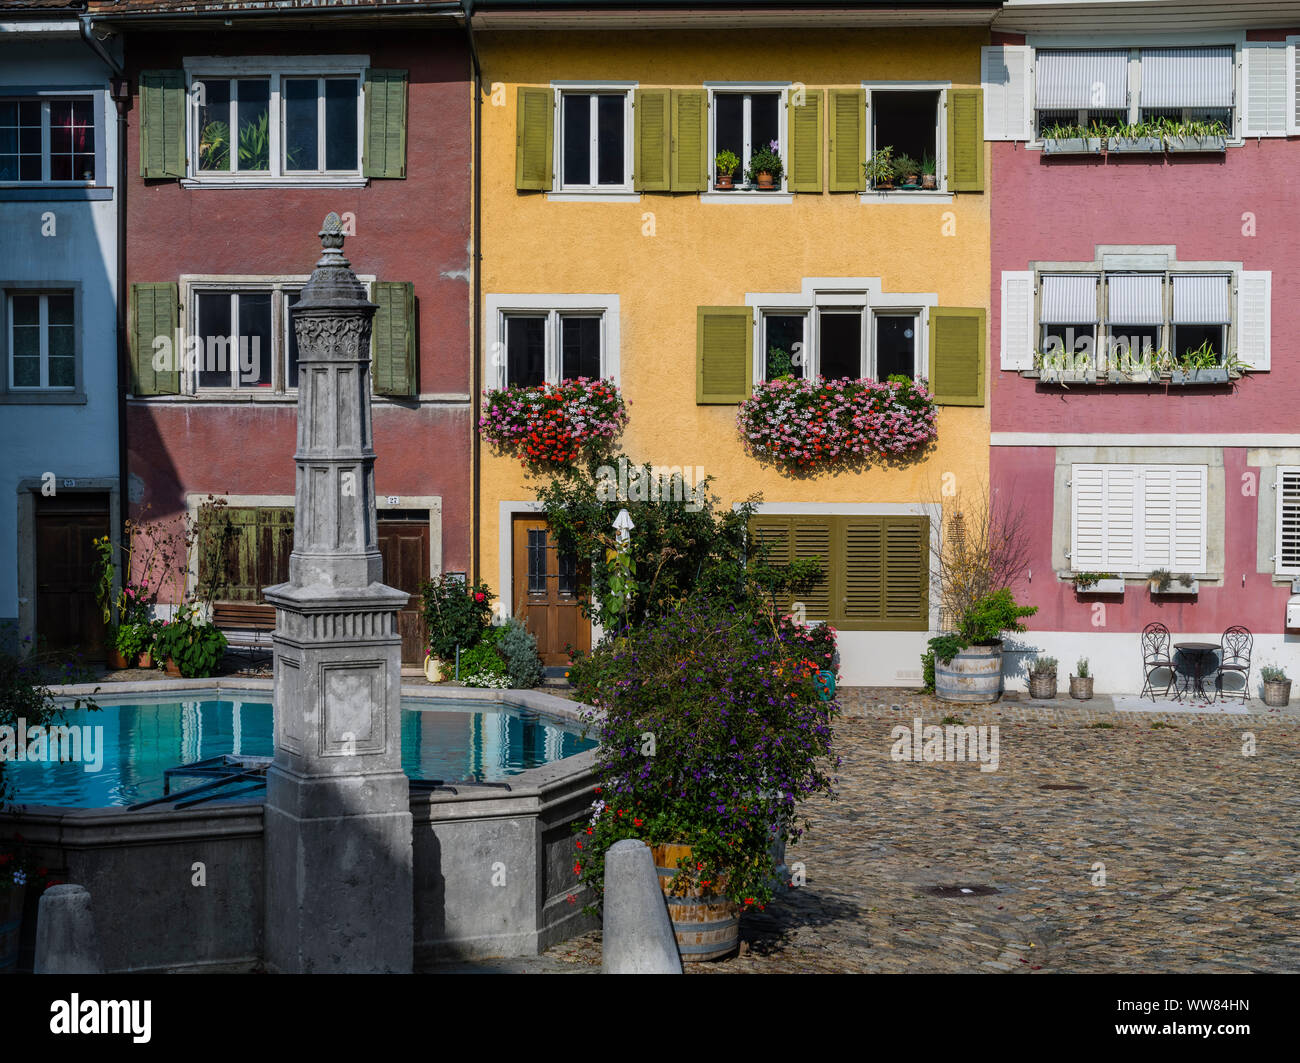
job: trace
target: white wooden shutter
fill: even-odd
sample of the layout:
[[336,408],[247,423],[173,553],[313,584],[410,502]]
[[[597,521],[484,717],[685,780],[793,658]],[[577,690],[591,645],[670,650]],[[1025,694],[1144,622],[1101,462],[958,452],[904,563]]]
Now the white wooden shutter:
[[1288,103],[1295,90],[1288,87],[1288,47],[1286,42],[1271,41],[1267,42],[1245,42],[1242,46],[1244,100],[1243,115],[1243,132],[1245,137],[1278,137],[1287,135],[1288,125],[1295,122],[1294,105]]
[[1033,368],[1033,358],[1036,346],[1036,330],[1033,318],[1034,296],[1034,271],[1002,271],[1002,278],[1000,327],[1001,331],[1001,368],[1005,370],[1027,370]]
[[1028,141],[1030,137],[1030,64],[1032,49],[1023,45],[1001,45],[981,48],[981,77],[984,101],[984,134],[986,140]]
[[1275,572],[1280,575],[1300,576],[1300,467],[1278,467],[1275,484],[1276,502],[1276,513]]
[[1105,512],[1104,525],[1105,551],[1103,569],[1118,573],[1137,570],[1141,567],[1139,529],[1140,491],[1138,467],[1129,465],[1102,466],[1105,472]]
[[1297,44],[1300,44],[1300,37],[1291,36],[1286,39],[1287,76],[1287,132],[1291,135],[1300,135],[1300,92],[1297,92],[1297,73],[1296,52]]
[[1072,465],[1071,471],[1072,526],[1071,543],[1071,568],[1076,571],[1096,571],[1103,568],[1105,555],[1104,525],[1105,521],[1105,467],[1098,465]]
[[1271,271],[1243,271],[1238,275],[1237,296],[1237,357],[1255,370],[1270,370],[1271,329]]
[[1207,468],[1203,466],[1170,466],[1173,503],[1173,531],[1170,564],[1166,566],[1151,564],[1147,568],[1168,567],[1172,573],[1202,574],[1206,569]]
[[1175,518],[1174,477],[1172,466],[1150,466],[1143,469],[1141,531],[1142,543],[1141,568],[1148,571],[1160,568],[1170,569],[1173,563]]

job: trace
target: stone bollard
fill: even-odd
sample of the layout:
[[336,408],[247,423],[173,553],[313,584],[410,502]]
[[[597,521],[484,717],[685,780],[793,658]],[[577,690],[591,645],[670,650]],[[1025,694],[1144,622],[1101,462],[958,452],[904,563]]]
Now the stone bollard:
[[606,853],[603,927],[602,974],[682,974],[682,967],[674,933],[649,848],[640,841],[628,839],[615,843]]
[[90,894],[83,886],[72,884],[50,886],[39,899],[34,968],[35,974],[103,974],[104,970],[92,911]]

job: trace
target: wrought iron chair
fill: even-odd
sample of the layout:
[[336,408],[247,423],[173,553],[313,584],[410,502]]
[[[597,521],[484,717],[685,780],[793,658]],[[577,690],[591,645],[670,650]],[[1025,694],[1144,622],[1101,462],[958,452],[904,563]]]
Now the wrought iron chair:
[[[1221,641],[1221,650],[1215,678],[1218,700],[1222,701],[1227,697],[1241,697],[1243,705],[1249,703],[1250,674],[1253,639],[1249,630],[1241,626],[1232,626],[1224,631]],[[1223,685],[1224,675],[1241,675],[1242,690],[1225,693]]]
[[1177,692],[1176,683],[1178,674],[1170,654],[1170,632],[1166,626],[1157,622],[1151,622],[1144,628],[1141,637],[1144,683],[1140,697],[1146,697],[1149,693],[1152,699],[1156,701],[1156,694],[1151,679],[1153,673],[1166,669],[1170,677],[1162,693],[1166,698],[1172,689]]

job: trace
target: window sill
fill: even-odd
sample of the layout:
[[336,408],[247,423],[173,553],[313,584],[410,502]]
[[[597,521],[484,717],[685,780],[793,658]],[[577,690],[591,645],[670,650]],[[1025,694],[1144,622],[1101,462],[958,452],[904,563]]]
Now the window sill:
[[876,203],[880,202],[899,203],[907,202],[918,203],[953,203],[953,194],[949,192],[937,191],[896,191],[871,191],[859,193],[859,198],[861,203]]
[[700,201],[704,203],[723,203],[738,204],[747,203],[782,204],[786,205],[794,203],[794,193],[774,191],[736,191],[720,192],[714,191],[700,193]]
[[52,186],[0,187],[0,201],[46,202],[71,201],[106,201],[113,199],[114,191],[112,187],[89,186],[64,187]]
[[[297,406],[298,392],[276,393],[262,395],[230,391],[226,392],[207,392],[198,395],[192,394],[147,396],[128,395],[130,402],[155,404]],[[371,405],[386,405],[409,406],[413,403],[450,404],[466,404],[470,402],[469,393],[422,393],[418,396],[406,397],[371,394]],[[0,402],[17,400],[7,399],[0,395]]]
[[547,201],[564,202],[599,202],[622,203],[639,203],[642,197],[640,192],[629,192],[625,190],[611,191],[567,191],[561,190],[546,193]]
[[29,393],[21,392],[8,392],[0,393],[0,405],[88,405],[88,398],[86,394],[78,392],[44,392],[34,391]]
[[341,189],[365,188],[370,178],[358,176],[308,177],[295,176],[243,178],[185,178],[180,181],[181,187],[189,189],[279,189],[283,190],[328,188]]

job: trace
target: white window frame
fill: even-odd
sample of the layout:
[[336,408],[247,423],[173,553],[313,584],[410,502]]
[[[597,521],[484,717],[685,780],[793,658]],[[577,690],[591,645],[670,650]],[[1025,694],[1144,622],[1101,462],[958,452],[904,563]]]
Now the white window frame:
[[[1116,572],[1119,576],[1147,574],[1157,563],[1171,570],[1186,571],[1167,561],[1148,560],[1144,553],[1147,531],[1145,515],[1145,479],[1149,469],[1168,470],[1172,477],[1179,472],[1192,471],[1199,475],[1202,503],[1198,533],[1201,545],[1200,564],[1191,570],[1192,576],[1203,577],[1207,576],[1208,552],[1209,467],[1205,465],[1174,463],[1110,463],[1080,462],[1070,465],[1070,543],[1069,554],[1070,570],[1074,572],[1116,568],[1108,558],[1109,546],[1105,524],[1102,529],[1102,562],[1082,563],[1078,560],[1079,550],[1078,479],[1081,471],[1094,469],[1107,470],[1127,469],[1132,471],[1136,482],[1131,526],[1135,567]],[[1170,557],[1172,558],[1177,537],[1177,525],[1171,525]],[[1171,503],[1171,514],[1176,514],[1176,507]]]
[[[706,82],[708,117],[708,167],[709,181],[707,193],[725,196],[737,195],[745,197],[769,197],[778,193],[789,193],[788,180],[789,156],[788,123],[788,92],[791,82]],[[779,153],[783,164],[781,181],[773,190],[760,192],[757,188],[737,187],[720,191],[716,186],[717,173],[714,163],[717,154],[715,97],[719,94],[744,96],[742,127],[746,150],[737,171],[743,182],[753,147],[749,139],[752,135],[751,122],[751,96],[755,94],[776,94],[778,98],[778,131]]]
[[1274,571],[1277,576],[1300,577],[1300,563],[1293,565],[1285,565],[1283,558],[1283,507],[1284,495],[1283,488],[1284,476],[1289,474],[1300,478],[1300,466],[1286,465],[1275,467],[1275,538]]
[[[37,179],[4,181],[0,183],[1,188],[27,188],[41,186],[60,188],[93,187],[99,182],[99,176],[103,171],[104,146],[102,142],[105,125],[102,119],[102,91],[73,89],[42,90],[34,89],[14,92],[0,96],[0,103],[40,102],[41,109],[41,177]],[[51,135],[50,106],[52,102],[69,101],[88,101],[91,105],[94,139],[94,165],[91,179],[78,178],[56,181],[51,179]]]
[[[186,57],[183,61],[187,99],[187,178],[181,183],[187,187],[284,187],[299,184],[311,187],[359,187],[367,183],[361,172],[364,152],[364,81],[371,62],[367,55],[332,55],[328,56],[258,57]],[[286,108],[281,85],[284,79],[328,78],[355,77],[357,81],[357,166],[346,170],[289,171],[283,168],[283,126]],[[198,167],[199,117],[199,95],[195,86],[206,79],[237,81],[241,79],[268,80],[270,85],[268,112],[270,167],[268,171],[202,171]],[[324,147],[323,92],[318,100],[319,149],[323,158]],[[232,165],[236,164],[237,142],[232,134]],[[232,118],[237,92],[232,90]],[[236,129],[236,123],[232,121],[229,128]]]
[[[604,81],[584,82],[552,81],[551,85],[555,93],[553,147],[555,155],[553,193],[596,198],[602,196],[626,196],[633,193],[634,137],[632,101],[637,83]],[[598,148],[597,103],[595,97],[599,95],[622,95],[624,99],[623,117],[624,137],[624,180],[620,185],[592,183],[590,179],[598,170]],[[563,148],[564,142],[564,96],[570,94],[591,94],[591,120],[590,130],[591,142],[588,183],[565,182]]]
[[601,377],[619,384],[619,296],[575,294],[553,295],[524,294],[508,295],[485,296],[485,359],[483,379],[490,390],[505,389],[508,364],[507,318],[522,316],[546,316],[545,336],[544,381],[550,385],[559,384],[562,366],[561,317],[599,317],[601,321]]
[[[78,392],[80,379],[80,318],[78,294],[76,290],[50,287],[37,289],[7,288],[3,290],[4,304],[6,367],[6,390],[15,395],[28,395],[40,393],[71,394]],[[39,325],[39,385],[16,385],[14,375],[14,323],[13,300],[15,296],[39,297],[38,319]],[[71,385],[50,385],[49,380],[49,320],[48,299],[50,295],[65,296],[72,299],[74,340],[73,353],[74,380]]]
[[[191,399],[238,399],[252,401],[296,400],[298,388],[288,386],[288,364],[290,316],[285,295],[298,293],[309,279],[310,275],[261,276],[245,275],[229,276],[196,275],[179,277],[181,306],[182,344],[177,356],[181,359],[180,396]],[[185,343],[189,336],[197,335],[198,293],[254,293],[267,291],[272,294],[272,377],[270,389],[256,386],[199,387],[197,371],[188,365]],[[376,278],[370,275],[359,276],[369,299]]]
[[[906,191],[897,189],[883,194],[888,198],[911,199],[935,195],[949,196],[947,181],[947,121],[948,93],[952,86],[951,81],[864,81],[866,109],[865,122],[866,158],[869,159],[876,149],[873,118],[874,92],[939,92],[935,131],[936,147],[935,155],[936,181],[936,190]],[[882,195],[869,188],[865,192],[874,199]]]

